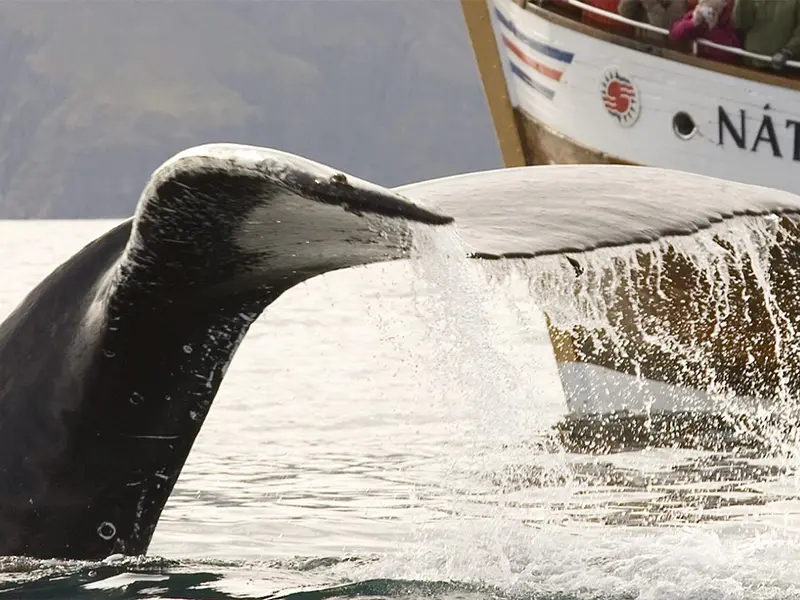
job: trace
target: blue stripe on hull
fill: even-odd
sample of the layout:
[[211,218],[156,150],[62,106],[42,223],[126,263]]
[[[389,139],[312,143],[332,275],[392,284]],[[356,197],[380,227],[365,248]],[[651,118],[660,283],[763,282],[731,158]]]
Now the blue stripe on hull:
[[560,50],[554,47],[544,43],[536,41],[518,30],[515,24],[509,19],[495,6],[494,10],[497,17],[504,27],[505,27],[528,46],[537,52],[570,65],[574,57],[573,53]]
[[519,78],[527,85],[540,94],[546,97],[547,99],[552,100],[555,94],[555,91],[537,82],[532,79],[514,63],[510,63],[510,68],[513,74]]

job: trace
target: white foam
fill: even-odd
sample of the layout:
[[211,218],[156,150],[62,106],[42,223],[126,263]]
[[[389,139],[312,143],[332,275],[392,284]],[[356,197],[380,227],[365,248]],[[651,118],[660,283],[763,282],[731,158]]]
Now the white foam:
[[620,528],[550,525],[534,531],[520,523],[472,521],[465,520],[448,529],[431,526],[424,545],[359,569],[349,576],[356,578],[383,577],[387,578],[437,581],[446,580],[493,586],[507,593],[536,597],[551,594],[580,599],[671,600],[786,600],[797,598],[800,593],[800,544],[796,532],[750,528],[745,524],[724,524],[714,528]]

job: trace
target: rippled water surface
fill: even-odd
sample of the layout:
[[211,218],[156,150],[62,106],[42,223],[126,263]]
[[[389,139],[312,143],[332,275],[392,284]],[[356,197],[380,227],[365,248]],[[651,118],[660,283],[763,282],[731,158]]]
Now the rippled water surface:
[[[595,456],[565,454],[553,441],[550,428],[563,416],[564,401],[540,316],[513,289],[477,290],[433,259],[426,264],[397,263],[330,274],[292,290],[271,307],[252,328],[235,359],[160,522],[148,558],[92,564],[0,559],[0,594],[15,598],[171,598],[356,597],[700,599],[800,598],[800,490],[792,462],[686,450],[654,450]],[[4,312],[11,310],[41,277],[112,223],[111,222],[0,222],[0,258],[3,275],[0,303]]]

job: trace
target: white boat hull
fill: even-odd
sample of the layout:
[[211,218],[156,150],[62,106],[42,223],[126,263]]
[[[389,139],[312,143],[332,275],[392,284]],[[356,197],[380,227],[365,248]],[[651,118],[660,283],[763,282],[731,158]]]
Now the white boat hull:
[[[489,0],[512,102],[527,118],[578,145],[626,162],[682,170],[800,193],[800,91],[753,81],[652,55],[586,35],[557,24],[507,0]],[[690,117],[696,127],[692,133],[685,117]]]

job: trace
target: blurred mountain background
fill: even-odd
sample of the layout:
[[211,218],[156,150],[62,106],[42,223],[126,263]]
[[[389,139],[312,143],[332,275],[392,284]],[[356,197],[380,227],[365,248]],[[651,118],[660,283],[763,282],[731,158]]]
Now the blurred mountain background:
[[150,172],[171,155],[191,145],[217,141],[257,144],[294,152],[388,186],[502,165],[457,0],[6,0],[0,6],[0,218],[86,218],[130,216]]

